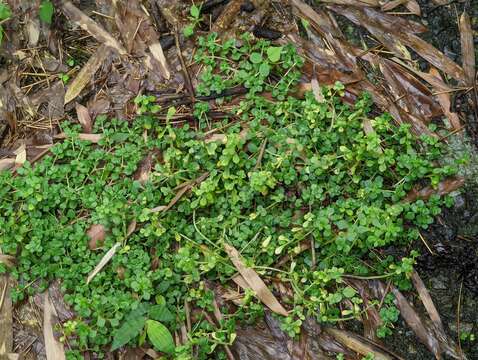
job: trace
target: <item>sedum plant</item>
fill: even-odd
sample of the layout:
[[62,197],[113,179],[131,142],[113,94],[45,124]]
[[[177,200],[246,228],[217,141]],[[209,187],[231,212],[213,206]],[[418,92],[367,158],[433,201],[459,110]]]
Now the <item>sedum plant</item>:
[[[370,117],[370,98],[365,94],[352,106],[342,103],[343,85],[322,88],[323,101],[318,102],[311,92],[301,99],[290,95],[300,79],[303,60],[292,45],[276,46],[247,34],[240,39],[220,42],[215,34],[199,39],[195,60],[204,67],[197,95],[212,95],[243,85],[248,92],[227,118],[219,121],[208,118],[209,104],[196,102],[197,127],[186,123],[179,126],[158,119],[158,107],[149,112],[150,100],[141,102],[141,113],[133,123],[98,116],[93,130],[103,135],[97,145],[78,139],[78,125],[64,125],[68,139],[53,146],[49,155],[33,166],[27,163],[14,174],[0,173],[0,245],[3,253],[17,257],[16,266],[9,269],[0,263],[0,272],[9,271],[19,284],[11,293],[15,302],[46,288],[53,279],[60,279],[64,297],[77,316],[63,325],[64,339],[70,347],[69,358],[81,357],[85,349],[101,355],[124,344],[139,345],[148,342],[171,358],[189,359],[195,349],[197,359],[225,358],[221,345],[233,343],[237,323],[252,323],[263,315],[263,307],[250,290],[245,291],[241,306],[221,307],[224,317],[217,326],[209,323],[203,313],[215,311],[211,282],[227,287],[236,270],[223,248],[225,243],[236,247],[246,263],[268,283],[280,281],[294,294],[279,299],[290,314],[280,318],[283,330],[293,337],[300,332],[301,322],[308,316],[326,324],[356,318],[365,310],[356,289],[346,283],[347,277],[388,279],[405,289],[417,254],[412,249],[420,228],[426,228],[444,205],[450,205],[449,197],[432,196],[429,200],[401,201],[414,186],[434,185],[455,172],[454,166],[436,167],[444,146],[432,137],[415,138],[407,125],[395,126],[388,114]],[[197,310],[187,342],[177,346],[171,343],[174,335],[186,320],[185,302]],[[113,259],[87,284],[86,277],[115,243],[121,244]],[[86,232],[95,223],[105,227],[107,237],[92,251]],[[155,161],[145,181],[135,180],[135,171],[149,154]],[[150,211],[171,202],[184,182],[193,182],[191,188],[168,211]],[[387,306],[385,326],[397,319],[396,311]],[[374,131],[364,131],[364,121],[369,121]],[[136,220],[136,230],[130,234],[129,227]],[[391,246],[400,251],[386,251]]]

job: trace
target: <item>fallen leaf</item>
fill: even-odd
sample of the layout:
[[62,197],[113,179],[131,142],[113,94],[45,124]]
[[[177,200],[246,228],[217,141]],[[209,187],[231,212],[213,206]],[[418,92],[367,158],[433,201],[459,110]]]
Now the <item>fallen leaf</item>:
[[164,56],[163,50],[160,43],[159,42],[152,44],[148,47],[154,59],[156,59],[160,65],[161,72],[164,77],[165,78],[169,80],[170,78],[170,72],[165,55]]
[[76,106],[75,105],[78,120],[82,127],[84,132],[87,133],[91,133],[92,131],[92,120],[86,107],[82,105],[77,103]]
[[405,202],[410,202],[414,201],[418,199],[422,199],[427,200],[431,196],[435,194],[442,196],[450,193],[462,187],[465,183],[465,179],[461,177],[456,177],[442,180],[435,189],[430,186],[420,189],[412,189],[402,201]]
[[462,56],[463,68],[465,75],[465,83],[469,86],[473,86],[475,82],[475,49],[473,37],[473,32],[470,20],[470,18],[466,12],[462,12],[464,13],[460,17],[459,24],[461,43]]
[[106,236],[106,230],[104,226],[100,224],[94,224],[90,226],[90,227],[87,231],[87,235],[90,239],[88,244],[90,249],[91,250],[95,250],[101,247],[102,246]]
[[11,158],[6,158],[4,159],[0,159],[0,171],[8,170],[15,166],[15,159]]
[[88,275],[86,283],[89,284],[92,279],[102,270],[113,257],[115,254],[117,250],[121,245],[121,243],[116,243],[103,257],[90,274]]
[[[90,141],[93,143],[97,143],[101,140],[102,136],[101,134],[91,134],[81,133],[77,135],[80,140]],[[68,136],[64,133],[61,133],[54,136],[55,139],[66,139],[67,137]]]
[[239,253],[232,245],[224,244],[225,250],[232,262],[238,271],[242,276],[251,289],[255,292],[256,296],[271,310],[276,313],[285,316],[289,315],[287,311],[279,302],[259,276],[253,269],[245,266],[240,257]]
[[12,306],[12,302],[10,294],[10,284],[9,275],[5,274],[0,276],[0,356],[3,354],[8,354],[12,353],[13,349],[13,323]]
[[[457,113],[451,111],[451,102],[450,93],[445,91],[440,91],[435,95],[441,107],[444,114],[449,121],[452,128],[457,131],[462,128],[461,122]],[[438,80],[442,80],[439,72],[435,68],[431,68],[429,72],[431,76],[435,76]]]
[[323,95],[319,84],[316,78],[312,78],[311,81],[311,85],[314,96],[317,101],[317,102],[322,103],[326,100],[325,99]]
[[24,164],[26,162],[27,158],[26,149],[25,144],[22,144],[21,146],[17,148],[14,152],[16,156],[15,161],[15,165],[20,166]]
[[417,16],[421,16],[421,10],[420,6],[418,2],[414,0],[408,0],[405,5],[408,10],[413,14]]
[[399,6],[408,2],[408,0],[392,0],[386,2],[381,6],[381,10],[385,12],[388,11],[392,10]]
[[49,298],[48,291],[44,292],[44,309],[43,332],[46,355],[47,360],[62,360],[66,359],[63,344],[56,340],[54,336],[53,329],[53,323],[52,318],[54,310]]
[[70,102],[78,96],[85,87],[86,85],[90,83],[93,77],[104,61],[109,55],[110,53],[107,46],[103,45],[98,47],[95,53],[91,56],[87,62],[68,86],[65,94],[64,101],[64,105]]

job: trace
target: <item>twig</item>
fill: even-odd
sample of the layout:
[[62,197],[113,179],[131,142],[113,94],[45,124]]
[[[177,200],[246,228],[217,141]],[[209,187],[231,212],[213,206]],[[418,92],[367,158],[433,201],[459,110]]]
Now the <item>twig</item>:
[[193,89],[191,78],[184,60],[180,46],[178,34],[178,29],[176,28],[174,33],[176,45],[178,56],[180,60],[183,72],[191,99],[191,100],[193,104],[196,100],[195,101],[195,96],[194,87]]

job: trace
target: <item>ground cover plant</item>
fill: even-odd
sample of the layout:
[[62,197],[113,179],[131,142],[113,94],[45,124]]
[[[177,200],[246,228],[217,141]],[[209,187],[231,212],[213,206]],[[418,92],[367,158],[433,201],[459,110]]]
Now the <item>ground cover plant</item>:
[[[206,315],[214,312],[213,284],[236,289],[231,280],[237,273],[237,259],[231,259],[231,248],[239,251],[243,265],[255,271],[270,286],[281,281],[294,295],[279,297],[288,316],[277,315],[289,336],[297,335],[306,316],[327,324],[355,318],[366,310],[356,290],[345,281],[349,278],[386,279],[406,290],[416,254],[409,245],[419,237],[419,228],[426,228],[444,205],[451,205],[448,197],[431,196],[429,200],[403,201],[413,186],[436,186],[442,179],[455,173],[454,166],[435,166],[442,153],[442,143],[432,137],[415,138],[406,125],[396,126],[388,115],[369,118],[370,102],[365,94],[352,107],[342,102],[343,85],[322,88],[322,98],[309,91],[303,99],[293,96],[303,61],[292,45],[275,46],[246,34],[239,40],[219,41],[214,34],[199,39],[195,60],[202,68],[201,83],[197,90],[199,96],[213,95],[243,85],[248,92],[227,118],[220,121],[210,119],[208,102],[197,102],[194,108],[195,124],[174,121],[177,110],[172,107],[159,108],[149,96],[137,99],[140,114],[133,123],[98,116],[93,130],[102,136],[97,144],[80,139],[78,125],[63,125],[68,139],[55,145],[44,159],[33,166],[26,164],[14,173],[0,173],[0,244],[4,254],[15,256],[16,266],[8,269],[0,263],[1,272],[9,271],[19,283],[12,293],[15,302],[48,287],[50,281],[60,278],[66,301],[75,312],[77,317],[63,324],[63,337],[70,347],[69,357],[82,358],[81,351],[88,350],[101,354],[125,345],[150,344],[167,357],[179,358],[225,358],[222,345],[233,344],[237,324],[252,323],[264,315],[264,306],[250,289],[244,290],[240,306],[223,306],[218,324],[211,323]],[[385,323],[378,336],[387,336],[390,324],[399,317],[391,299],[387,297],[381,312]],[[188,340],[181,345],[173,343],[173,336],[187,320],[186,302],[192,311]],[[88,235],[94,225],[106,229],[106,239],[92,243]],[[95,276],[88,276],[111,249],[116,253]],[[146,177],[136,176],[146,158],[154,165]],[[402,249],[399,256],[388,255],[383,250],[392,245]]]

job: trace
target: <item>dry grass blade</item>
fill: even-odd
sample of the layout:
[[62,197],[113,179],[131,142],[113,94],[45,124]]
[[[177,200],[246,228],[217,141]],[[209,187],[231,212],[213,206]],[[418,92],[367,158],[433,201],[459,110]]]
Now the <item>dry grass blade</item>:
[[459,27],[460,31],[463,68],[465,75],[465,83],[469,86],[473,86],[475,81],[475,50],[473,38],[473,32],[471,24],[469,15],[464,11],[460,18],[459,23]]
[[321,0],[321,2],[325,3],[329,3],[342,5],[357,6],[367,6],[376,7],[380,6],[380,1],[378,0]]
[[255,292],[257,297],[271,310],[276,313],[285,316],[289,315],[285,309],[279,302],[259,276],[253,269],[246,267],[241,259],[239,252],[232,246],[224,243],[225,250],[232,262],[238,271],[242,276],[251,289]]
[[44,294],[44,309],[43,332],[46,355],[47,360],[63,360],[66,358],[63,346],[60,342],[55,339],[53,331],[53,315],[54,309],[51,303],[49,297],[47,290]]
[[116,243],[103,257],[90,274],[88,275],[86,283],[89,284],[94,277],[104,268],[113,257],[115,254],[117,250],[121,245],[121,243]]
[[325,328],[325,332],[332,336],[334,338],[340,343],[357,353],[358,353],[366,357],[369,353],[374,355],[373,359],[378,360],[393,360],[394,358],[383,352],[377,348],[373,345],[368,343],[350,332],[328,327],[329,328]]
[[102,44],[96,51],[89,59],[77,75],[72,81],[69,85],[66,91],[64,103],[67,104],[78,96],[85,87],[89,83],[96,72],[104,61],[110,54],[108,47]]
[[80,104],[76,104],[75,108],[76,110],[78,120],[82,127],[84,132],[87,133],[91,133],[92,131],[92,120],[89,114],[89,113],[88,109],[84,106]]
[[425,285],[420,277],[416,271],[413,271],[412,276],[412,281],[415,287],[426,310],[435,326],[437,330],[439,330],[442,336],[446,336],[445,333],[442,321],[438,312]]
[[122,45],[105,30],[93,20],[82,12],[82,11],[73,5],[71,1],[62,1],[62,9],[64,13],[70,20],[78,25],[83,29],[89,33],[96,39],[108,47],[115,49],[118,53],[122,55],[126,54],[126,51]]

